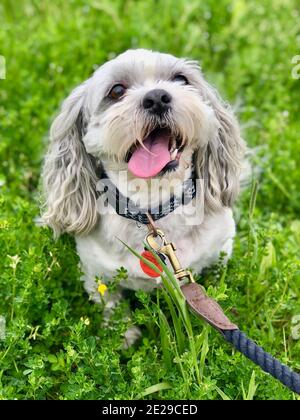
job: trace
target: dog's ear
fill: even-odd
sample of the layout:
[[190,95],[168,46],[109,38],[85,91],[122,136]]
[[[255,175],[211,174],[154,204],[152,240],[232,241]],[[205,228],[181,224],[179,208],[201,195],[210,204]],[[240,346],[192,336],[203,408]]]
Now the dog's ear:
[[218,127],[205,146],[199,148],[196,152],[196,167],[198,178],[204,180],[205,190],[205,202],[208,210],[216,210],[222,206],[231,207],[239,192],[240,182],[240,174],[246,149],[245,142],[241,137],[239,125],[235,117],[233,112],[228,105],[224,103],[215,89],[203,81],[201,88],[201,93],[205,101],[212,107],[217,121]]
[[82,141],[82,136],[86,119],[83,106],[86,87],[86,82],[73,90],[69,97],[63,102],[60,114],[55,119],[50,130],[50,143],[48,152],[46,156],[42,173],[45,199],[44,206],[43,221],[53,228],[54,234],[57,236],[64,232],[80,234],[89,232],[95,225],[97,221],[96,200],[96,185],[97,179],[91,158],[87,153]]

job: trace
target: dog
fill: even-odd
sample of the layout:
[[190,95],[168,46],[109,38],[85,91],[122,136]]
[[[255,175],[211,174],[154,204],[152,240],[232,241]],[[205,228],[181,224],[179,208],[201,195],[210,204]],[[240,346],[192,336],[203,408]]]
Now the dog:
[[[53,229],[55,237],[66,232],[74,235],[83,273],[82,279],[86,290],[93,300],[100,301],[100,296],[97,290],[97,277],[105,284],[116,274],[116,270],[122,266],[127,270],[128,277],[120,283],[120,290],[106,298],[108,308],[112,308],[121,297],[123,288],[149,291],[158,286],[159,280],[151,279],[142,271],[138,259],[117,239],[120,239],[138,252],[143,251],[143,242],[148,230],[142,212],[135,209],[162,209],[167,202],[166,211],[159,211],[155,223],[176,246],[178,257],[184,267],[188,267],[199,273],[205,268],[218,261],[222,252],[227,261],[231,254],[235,229],[232,208],[240,190],[240,176],[246,149],[236,117],[228,104],[224,103],[217,92],[204,78],[197,62],[143,49],[127,51],[100,66],[90,78],[74,89],[63,103],[61,110],[51,126],[49,151],[46,155],[42,174],[44,191],[43,221]],[[125,200],[125,209],[122,214],[113,201],[107,199],[105,192],[114,188],[117,193],[111,195],[117,200]],[[198,194],[194,195],[194,178],[198,181]],[[128,212],[128,202],[134,210]],[[186,193],[187,199],[183,203],[182,196]]]

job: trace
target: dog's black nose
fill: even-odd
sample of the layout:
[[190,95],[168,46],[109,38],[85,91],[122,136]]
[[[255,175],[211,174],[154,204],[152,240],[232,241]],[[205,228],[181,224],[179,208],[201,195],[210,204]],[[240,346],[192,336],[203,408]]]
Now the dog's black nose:
[[170,103],[172,99],[171,95],[166,91],[162,89],[155,89],[150,91],[144,96],[142,104],[144,109],[145,109],[155,114],[160,115],[166,112],[170,107]]

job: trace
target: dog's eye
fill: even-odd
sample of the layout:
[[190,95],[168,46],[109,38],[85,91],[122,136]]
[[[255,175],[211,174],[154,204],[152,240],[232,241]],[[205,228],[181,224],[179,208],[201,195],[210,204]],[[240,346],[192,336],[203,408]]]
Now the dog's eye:
[[124,85],[120,84],[117,84],[113,86],[109,92],[108,96],[112,99],[119,99],[124,95],[126,91],[126,87]]
[[173,82],[176,82],[187,85],[188,84],[189,84],[188,80],[185,76],[181,74],[176,74],[178,75],[175,75],[172,79]]

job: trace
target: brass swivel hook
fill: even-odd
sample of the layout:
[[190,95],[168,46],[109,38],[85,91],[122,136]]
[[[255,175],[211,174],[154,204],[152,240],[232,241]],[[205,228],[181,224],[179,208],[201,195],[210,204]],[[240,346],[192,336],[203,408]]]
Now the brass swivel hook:
[[[160,229],[155,226],[152,218],[150,225],[148,225],[149,231],[145,238],[146,243],[151,249],[157,253],[161,253],[167,257],[174,271],[174,274],[178,281],[187,278],[191,283],[195,282],[192,273],[188,270],[183,269],[175,252],[177,247],[171,242],[167,242],[164,232]],[[159,238],[160,244],[158,241]]]

